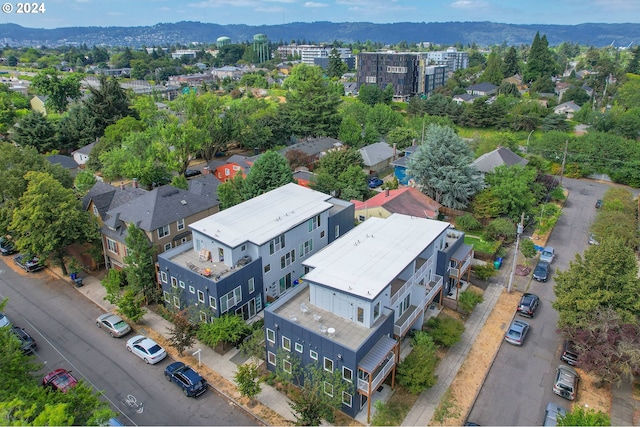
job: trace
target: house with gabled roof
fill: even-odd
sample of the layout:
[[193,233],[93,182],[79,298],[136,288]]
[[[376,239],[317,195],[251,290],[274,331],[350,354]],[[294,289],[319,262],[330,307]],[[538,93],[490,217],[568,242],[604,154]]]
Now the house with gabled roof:
[[91,143],[86,145],[76,150],[71,153],[74,159],[78,165],[82,165],[86,164],[89,158],[90,153],[94,146],[95,146],[96,142]]
[[576,104],[572,101],[568,101],[558,105],[554,109],[554,113],[561,115],[568,119],[572,119],[575,113],[577,113],[582,108]]
[[395,213],[398,213],[422,218],[437,219],[439,214],[440,204],[415,188],[409,187],[405,187],[394,190],[387,189],[364,201],[352,200],[355,211],[355,218],[359,223],[364,221],[371,217],[385,218]]
[[64,155],[58,154],[54,154],[56,155],[51,155],[46,157],[47,161],[53,165],[61,165],[64,169],[68,170],[72,177],[76,175],[79,165],[72,157]]
[[225,182],[232,179],[235,175],[239,173],[246,177],[250,168],[253,164],[253,158],[248,157],[238,154],[234,154],[225,161],[215,159],[209,162],[203,171],[205,174],[210,173],[212,174],[222,182]]
[[329,152],[339,150],[344,148],[344,144],[340,141],[334,138],[326,137],[308,137],[296,143],[277,151],[282,155],[286,157],[287,153],[294,150],[300,151],[310,158],[314,162],[316,161],[325,154]]
[[46,102],[47,96],[43,95],[36,95],[31,98],[30,103],[31,109],[40,113],[44,115],[45,116],[47,115]]
[[124,183],[117,187],[102,181],[97,181],[82,199],[82,205],[83,209],[92,213],[97,219],[99,224],[102,225],[107,215],[108,211],[128,202],[133,199],[146,193],[147,191],[137,186],[137,181],[131,186],[125,186]]
[[219,211],[219,202],[217,197],[208,197],[174,187],[169,185],[165,185],[144,193],[108,210],[103,220],[101,231],[106,264],[108,268],[123,268],[127,249],[125,240],[128,233],[127,228],[130,224],[134,224],[145,232],[156,255],[187,242],[191,239],[191,231],[189,225]]
[[491,173],[499,166],[505,165],[508,166],[518,165],[525,166],[529,161],[516,154],[508,148],[504,147],[499,147],[496,149],[482,155],[473,161],[472,164],[481,174]]
[[471,95],[484,96],[490,96],[496,94],[499,87],[491,83],[487,82],[484,82],[473,85],[466,87],[466,92]]
[[361,155],[363,160],[365,172],[369,175],[373,175],[377,174],[390,165],[390,164],[395,158],[397,151],[386,142],[377,142],[358,149]]

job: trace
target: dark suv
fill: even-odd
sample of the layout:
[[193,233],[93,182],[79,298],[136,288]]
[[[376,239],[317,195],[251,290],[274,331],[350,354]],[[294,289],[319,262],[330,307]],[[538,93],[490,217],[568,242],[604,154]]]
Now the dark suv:
[[208,388],[208,384],[206,380],[190,367],[181,362],[175,362],[165,367],[165,376],[169,382],[171,381],[181,386],[186,397],[196,397],[204,393]]
[[548,280],[550,272],[550,265],[548,262],[540,261],[536,266],[533,274],[533,278],[537,281],[541,282],[545,282]]
[[36,344],[34,339],[22,328],[16,326],[12,326],[11,330],[13,334],[20,342],[22,350],[24,354],[31,354],[35,352],[36,348]]
[[560,359],[562,360],[570,365],[574,366],[577,364],[578,356],[577,352],[572,341],[568,340],[564,340]]

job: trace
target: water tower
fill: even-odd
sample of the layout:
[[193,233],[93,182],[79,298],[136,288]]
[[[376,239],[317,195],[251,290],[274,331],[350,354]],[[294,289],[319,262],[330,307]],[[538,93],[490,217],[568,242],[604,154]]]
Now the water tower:
[[263,34],[254,34],[253,48],[256,53],[259,63],[267,62],[270,58],[269,51],[269,44],[267,36]]
[[224,36],[217,38],[217,39],[216,43],[218,48],[220,48],[224,46],[229,45],[231,44],[231,40],[229,37]]

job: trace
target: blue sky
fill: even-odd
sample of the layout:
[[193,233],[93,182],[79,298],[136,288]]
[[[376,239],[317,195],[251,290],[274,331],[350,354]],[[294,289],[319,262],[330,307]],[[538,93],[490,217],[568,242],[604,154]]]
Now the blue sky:
[[403,0],[166,0],[48,0],[36,2],[45,6],[45,12],[40,14],[16,14],[18,2],[11,0],[0,0],[4,9],[9,3],[14,11],[0,14],[0,23],[15,23],[26,27],[47,28],[78,26],[137,26],[180,21],[198,21],[206,23],[227,24],[272,25],[294,22],[328,21],[335,22],[372,22],[376,23],[411,22],[487,21],[518,24],[560,24],[640,22],[640,0]]

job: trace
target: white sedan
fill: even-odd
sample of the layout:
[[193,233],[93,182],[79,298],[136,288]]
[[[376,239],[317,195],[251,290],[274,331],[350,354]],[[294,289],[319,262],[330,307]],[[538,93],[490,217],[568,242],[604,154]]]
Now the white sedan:
[[126,344],[126,349],[141,358],[148,364],[155,364],[164,359],[167,355],[165,350],[153,340],[142,335],[138,335],[129,339]]

